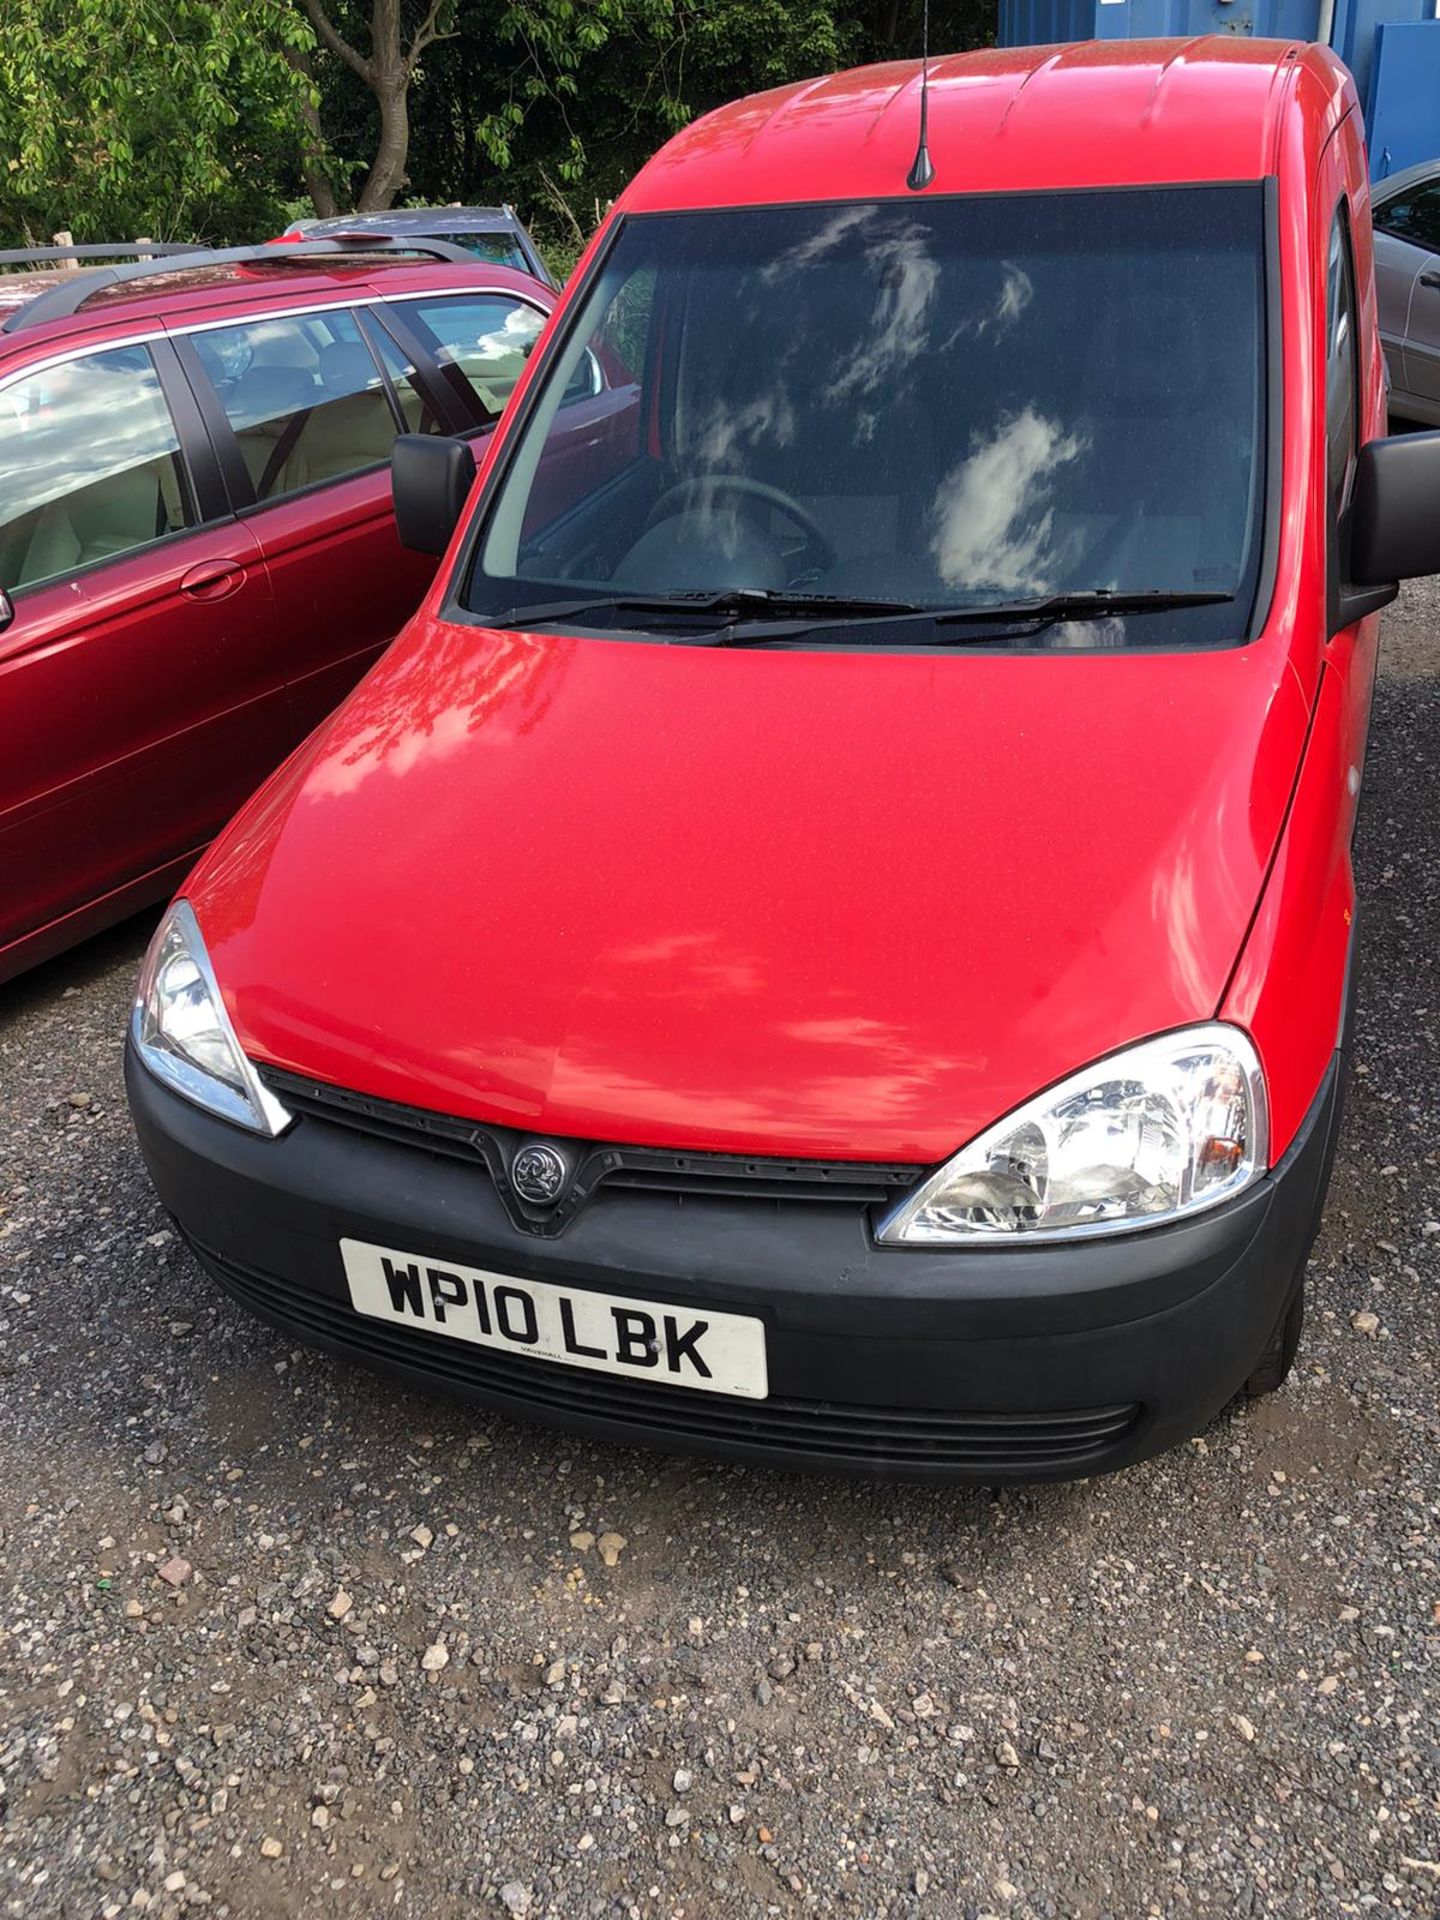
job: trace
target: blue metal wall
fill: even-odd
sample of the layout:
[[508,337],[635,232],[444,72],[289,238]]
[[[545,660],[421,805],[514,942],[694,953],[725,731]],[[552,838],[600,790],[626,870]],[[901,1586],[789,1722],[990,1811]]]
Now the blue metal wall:
[[[1315,38],[1319,24],[1320,0],[999,0],[999,45],[1014,46],[1104,38],[1133,38],[1227,32],[1256,37]],[[1375,31],[1383,21],[1423,22],[1434,17],[1434,0],[1336,0],[1332,44],[1355,73],[1365,98]]]
[[1376,33],[1367,116],[1372,175],[1376,180],[1440,153],[1440,21],[1406,22],[1381,23]]
[[1249,36],[1310,38],[1315,34],[1318,18],[1318,0],[1096,0],[1093,10],[1096,21],[1094,37],[1125,38],[1160,36],[1186,36],[1216,32]]
[[[1440,20],[1435,17],[1437,0],[1335,0],[1331,44],[1353,72],[1370,131],[1371,166],[1377,175],[1440,153]],[[1317,37],[1321,0],[999,0],[999,45],[1008,46],[1160,36],[1189,36],[1213,32],[1307,40]]]
[[[1390,23],[1428,24],[1433,32],[1440,38],[1440,25],[1434,21],[1434,7],[1421,0],[1406,5],[1402,0],[1337,0],[1331,44],[1355,76],[1361,102],[1368,114],[1372,103],[1372,76],[1377,34],[1382,25]],[[1440,147],[1440,94],[1432,102],[1432,123],[1436,132],[1435,147]]]

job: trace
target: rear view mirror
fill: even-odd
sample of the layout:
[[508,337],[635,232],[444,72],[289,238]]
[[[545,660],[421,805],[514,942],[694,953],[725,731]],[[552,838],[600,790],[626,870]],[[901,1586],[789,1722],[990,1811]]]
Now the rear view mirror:
[[443,555],[464,509],[476,472],[473,450],[466,442],[451,437],[405,434],[395,439],[391,458],[393,507],[401,545],[416,552]]
[[1352,584],[1363,589],[1392,585],[1400,580],[1440,572],[1440,431],[1399,435],[1371,441],[1360,449],[1353,494],[1349,574]]

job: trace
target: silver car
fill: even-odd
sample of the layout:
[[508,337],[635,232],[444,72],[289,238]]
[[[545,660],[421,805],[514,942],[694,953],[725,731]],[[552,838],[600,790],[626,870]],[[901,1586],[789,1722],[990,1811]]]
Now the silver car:
[[1390,382],[1390,410],[1393,418],[1440,427],[1440,158],[1413,166],[1376,184],[1374,194],[1375,262],[1381,333]]
[[454,204],[442,207],[399,208],[377,213],[352,213],[326,218],[310,218],[294,221],[278,239],[285,242],[305,237],[331,238],[366,233],[383,234],[397,239],[416,238],[448,240],[484,261],[524,271],[550,287],[556,284],[526,228],[512,206],[479,207]]

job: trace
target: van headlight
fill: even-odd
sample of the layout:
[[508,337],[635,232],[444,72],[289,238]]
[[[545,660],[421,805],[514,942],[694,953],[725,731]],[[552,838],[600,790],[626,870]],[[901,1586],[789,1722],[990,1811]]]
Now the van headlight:
[[186,900],[179,900],[172,906],[152,940],[142,968],[131,1025],[133,1041],[142,1063],[160,1080],[202,1108],[257,1133],[276,1137],[290,1125],[293,1117],[263,1084],[240,1048],[224,1005],[194,912]]
[[1263,1070],[1251,1041],[1233,1026],[1210,1024],[1156,1038],[1110,1056],[1036,1097],[982,1133],[924,1181],[885,1218],[876,1235],[883,1245],[951,1245],[963,1241],[1067,1239],[1130,1230],[1188,1215],[1232,1198],[1267,1170],[1268,1110]]

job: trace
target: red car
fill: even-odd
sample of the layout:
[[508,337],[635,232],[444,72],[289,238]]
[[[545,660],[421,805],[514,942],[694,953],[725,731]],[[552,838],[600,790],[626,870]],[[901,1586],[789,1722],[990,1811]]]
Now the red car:
[[478,435],[492,428],[554,301],[531,277],[483,264],[441,242],[353,247],[313,241],[281,256],[268,248],[0,278],[0,909],[0,981],[172,890],[216,830],[367,669],[420,603],[435,563],[400,547],[392,521],[389,455],[399,430]]
[[[470,491],[470,450],[438,439],[398,442],[396,504],[403,536],[448,558],[406,635],[211,850],[159,931],[143,972],[126,1058],[131,1105],[158,1193],[213,1276],[289,1335],[585,1433],[742,1458],[907,1477],[1058,1478],[1123,1466],[1191,1435],[1236,1393],[1274,1388],[1290,1367],[1341,1104],[1355,939],[1351,854],[1381,609],[1401,577],[1440,567],[1440,434],[1386,440],[1365,157],[1354,83],[1328,50],[1226,37],[984,52],[932,64],[925,167],[916,66],[854,72],[742,102],[685,130],[635,179],[583,262]],[[632,369],[603,418],[577,436],[566,399],[594,363]]]

